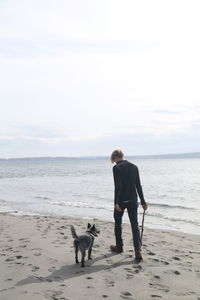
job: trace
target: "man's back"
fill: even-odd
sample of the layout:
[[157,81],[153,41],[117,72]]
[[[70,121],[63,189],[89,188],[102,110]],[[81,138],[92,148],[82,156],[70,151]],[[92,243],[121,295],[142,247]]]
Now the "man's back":
[[136,201],[137,203],[137,193],[138,193],[142,203],[145,201],[144,198],[140,181],[139,172],[137,166],[132,163],[131,163],[126,160],[121,160],[113,167],[113,171],[115,186],[115,203],[119,203],[119,204],[125,201]]

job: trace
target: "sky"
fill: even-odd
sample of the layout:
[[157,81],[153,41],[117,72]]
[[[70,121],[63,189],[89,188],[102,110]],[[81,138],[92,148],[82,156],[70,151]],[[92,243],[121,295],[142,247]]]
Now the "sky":
[[127,155],[140,155],[174,153],[200,152],[200,37],[199,33],[200,23],[199,13],[200,9],[200,2],[191,0],[145,1],[123,0],[56,0],[0,0],[0,158],[14,157],[108,155],[115,149],[122,149]]

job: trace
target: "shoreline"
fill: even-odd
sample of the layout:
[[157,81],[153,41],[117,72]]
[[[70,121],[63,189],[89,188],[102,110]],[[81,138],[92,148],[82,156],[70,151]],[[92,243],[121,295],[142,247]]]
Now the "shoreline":
[[[73,215],[69,214],[70,215],[62,214],[64,215],[59,215],[55,214],[55,215],[44,213],[46,214],[34,214],[36,213],[31,214],[21,213],[17,210],[12,210],[14,211],[0,211],[0,215],[3,214],[7,215],[23,217],[23,216],[28,217],[39,217],[66,218],[79,219],[83,220],[88,219],[92,220],[93,219],[98,220],[101,222],[108,222],[113,223],[114,221],[113,217],[108,217],[108,214],[105,218],[101,218],[102,216],[98,217],[96,216],[92,217],[88,215],[84,217],[77,213]],[[197,236],[199,236],[200,234],[200,227],[198,234],[195,229],[195,231],[190,229],[190,232],[187,228],[187,230],[179,230],[175,228],[173,228],[169,225],[160,224],[156,226],[155,224],[148,223],[148,212],[147,210],[144,226],[145,224],[145,229],[154,230],[160,230],[169,231],[186,234]],[[123,224],[130,224],[130,222],[127,214],[126,216],[126,212],[123,217]],[[138,217],[139,225],[141,228],[142,216],[142,212],[138,212]],[[110,216],[113,216],[113,212],[110,212]]]
[[[116,255],[110,252],[109,246],[114,243],[114,222],[95,219],[84,219],[69,217],[45,216],[23,216],[0,213],[0,229],[1,234],[0,245],[1,250],[0,299],[13,299],[17,300],[38,299],[70,300],[87,299],[131,299],[144,300],[160,298],[165,299],[179,299],[198,300],[200,296],[200,243],[198,235],[189,234],[166,230],[145,228],[143,238],[143,261],[136,265],[133,260],[134,252],[130,225],[123,222],[124,253]],[[73,224],[78,234],[84,233],[88,221],[97,224],[100,230],[100,235],[95,240],[92,254],[93,260],[87,261],[85,269],[75,264],[74,259],[73,241],[70,231],[70,225]]]

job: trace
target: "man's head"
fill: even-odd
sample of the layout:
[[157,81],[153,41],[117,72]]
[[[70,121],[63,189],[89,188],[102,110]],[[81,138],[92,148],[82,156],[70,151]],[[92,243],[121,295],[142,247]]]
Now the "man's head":
[[115,162],[116,163],[122,160],[123,160],[124,156],[123,152],[121,150],[117,149],[118,150],[114,150],[111,155],[111,162],[114,163]]

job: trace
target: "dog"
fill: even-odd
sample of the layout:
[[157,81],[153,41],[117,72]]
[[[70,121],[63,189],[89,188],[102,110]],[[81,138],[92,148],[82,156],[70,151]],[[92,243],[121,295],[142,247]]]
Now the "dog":
[[93,226],[89,223],[88,222],[86,233],[82,235],[77,236],[75,229],[73,225],[71,225],[71,232],[73,239],[74,237],[74,242],[75,260],[76,264],[80,263],[79,262],[78,257],[78,251],[80,250],[82,256],[81,261],[81,266],[84,267],[85,267],[85,262],[86,250],[88,250],[88,258],[90,261],[91,257],[92,249],[95,237],[97,237],[100,232],[95,226],[94,224]]

